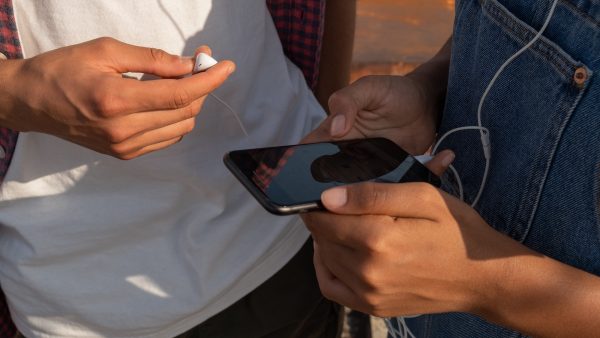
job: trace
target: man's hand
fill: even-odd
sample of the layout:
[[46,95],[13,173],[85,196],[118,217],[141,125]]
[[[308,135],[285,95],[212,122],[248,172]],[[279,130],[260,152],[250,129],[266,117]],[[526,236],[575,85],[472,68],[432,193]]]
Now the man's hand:
[[304,138],[303,142],[328,141],[334,139],[351,139],[369,137],[383,137],[392,140],[413,155],[425,153],[433,143],[445,96],[451,50],[451,43],[449,39],[435,56],[406,76],[368,76],[360,79],[351,85],[334,93],[329,100],[330,116],[316,129]]
[[333,139],[345,138],[383,137],[394,141],[412,154],[423,154],[434,141],[438,113],[435,99],[429,95],[424,84],[419,80],[410,76],[369,76],[360,79],[351,85],[333,94],[329,100],[331,115],[327,122]]
[[330,116],[305,138],[302,142],[312,142],[373,137],[382,137],[390,139],[398,144],[413,155],[424,153],[432,144],[435,136],[437,116],[438,112],[434,104],[435,100],[428,95],[424,85],[418,80],[409,76],[405,77],[397,76],[368,76],[358,80],[351,85],[336,92],[329,99]]
[[363,183],[334,188],[324,192],[321,199],[328,212],[306,213],[303,218],[314,239],[314,263],[320,288],[326,297],[351,308],[382,317],[449,312],[468,312],[482,317],[491,322],[537,337],[595,337],[600,329],[597,314],[600,309],[600,277],[562,263],[534,251],[493,229],[468,205],[428,184],[422,183],[391,184],[387,183]]
[[[231,61],[223,61],[203,73],[184,78],[193,69],[193,60],[169,54],[159,49],[146,48],[129,45],[110,38],[101,38],[92,41],[51,51],[26,60],[13,60],[0,63],[0,125],[20,131],[34,131],[54,135],[96,151],[123,159],[131,159],[169,146],[177,142],[194,128],[194,122],[206,96],[223,83],[236,67]],[[145,81],[122,77],[129,71],[155,75],[160,79]],[[197,51],[210,52],[207,47]]]
[[480,314],[495,304],[490,300],[500,288],[496,283],[503,281],[501,258],[532,253],[529,250],[507,237],[495,231],[470,207],[461,201],[426,183],[391,184],[387,183],[364,183],[330,189],[322,194],[322,202],[329,212],[315,212],[304,215],[303,219],[311,232],[315,243],[314,262],[321,290],[326,297],[357,310],[384,317],[391,316],[460,311]]

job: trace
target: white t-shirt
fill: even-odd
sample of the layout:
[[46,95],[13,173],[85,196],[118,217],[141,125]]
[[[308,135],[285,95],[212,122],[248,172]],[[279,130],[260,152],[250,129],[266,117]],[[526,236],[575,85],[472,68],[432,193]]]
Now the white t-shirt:
[[179,143],[167,149],[129,161],[117,160],[54,137],[38,133],[21,133],[15,154],[0,193],[0,283],[7,294],[11,311],[19,329],[28,337],[170,337],[186,331],[227,307],[269,278],[291,258],[306,240],[308,235],[298,218],[273,216],[264,211],[222,165],[222,155],[231,149],[296,143],[324,117],[324,113],[308,88],[300,71],[285,58],[264,0],[96,1],[64,0],[13,0],[18,27],[25,56],[31,57],[43,52],[107,35],[131,44],[161,48],[174,54],[191,55],[196,47],[203,44],[211,46],[214,58],[235,60],[238,70],[215,93],[239,113],[250,136],[244,135],[234,118],[221,103],[209,96],[197,120],[196,129]]

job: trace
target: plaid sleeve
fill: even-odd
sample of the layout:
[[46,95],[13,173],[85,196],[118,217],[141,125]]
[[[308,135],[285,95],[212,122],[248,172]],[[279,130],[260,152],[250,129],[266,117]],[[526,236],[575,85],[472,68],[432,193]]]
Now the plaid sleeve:
[[[21,52],[16,25],[14,19],[11,0],[0,0],[0,52],[10,59],[13,58],[21,58]],[[9,129],[0,127],[0,183],[2,182],[12,158],[17,139],[18,133]],[[13,338],[16,334],[16,329],[10,317],[10,314],[2,291],[0,289],[0,338]]]
[[[11,0],[0,0],[0,52],[10,59],[22,57],[20,45],[18,38],[17,30],[13,14]],[[17,132],[9,129],[0,127],[0,183],[2,182],[11,160],[18,134]]]
[[16,333],[16,329],[12,321],[4,298],[4,294],[0,290],[0,338],[11,338],[15,337]]
[[326,0],[267,0],[267,5],[271,13],[286,55],[289,59],[301,69],[309,85],[314,89],[318,78],[318,73],[324,26],[325,6]]

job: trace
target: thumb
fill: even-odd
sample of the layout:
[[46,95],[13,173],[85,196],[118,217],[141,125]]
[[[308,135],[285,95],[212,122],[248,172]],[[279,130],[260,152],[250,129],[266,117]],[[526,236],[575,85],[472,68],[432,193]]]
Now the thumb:
[[438,176],[442,176],[443,174],[448,168],[455,159],[455,153],[451,150],[445,150],[435,155],[435,156],[429,161],[424,165],[432,172]]
[[351,129],[354,124],[359,111],[366,108],[371,100],[368,93],[372,92],[373,82],[368,78],[363,78],[344,88],[336,92],[330,96],[328,103],[331,118],[330,133],[332,137],[340,138],[346,135]]

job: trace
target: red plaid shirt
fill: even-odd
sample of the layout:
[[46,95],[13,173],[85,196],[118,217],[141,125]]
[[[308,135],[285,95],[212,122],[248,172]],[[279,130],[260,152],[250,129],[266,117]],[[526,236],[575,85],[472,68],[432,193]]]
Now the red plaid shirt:
[[[266,0],[279,34],[285,53],[303,72],[308,84],[314,88],[318,76],[319,60],[324,24],[325,0]],[[0,0],[0,51],[10,59],[22,57],[20,45],[18,38],[17,29],[14,19],[11,0]],[[11,161],[18,135],[19,133],[6,128],[0,128],[0,183],[2,182]],[[3,294],[0,289],[0,338],[12,338],[16,334],[16,330],[11,320]]]

